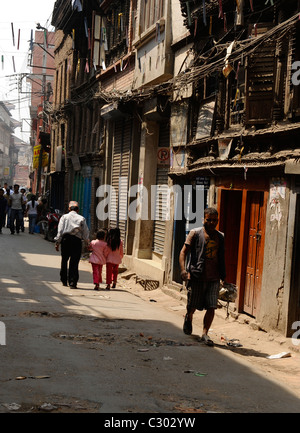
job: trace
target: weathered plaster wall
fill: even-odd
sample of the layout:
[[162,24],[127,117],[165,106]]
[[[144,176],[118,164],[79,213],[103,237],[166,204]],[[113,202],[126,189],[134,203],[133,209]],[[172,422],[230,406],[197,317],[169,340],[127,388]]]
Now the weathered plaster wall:
[[284,282],[286,259],[286,246],[288,217],[289,201],[289,189],[286,178],[271,178],[268,205],[266,213],[266,223],[265,242],[263,272],[260,310],[257,318],[263,329],[269,330],[274,328],[284,333],[287,314],[283,301],[284,295]]

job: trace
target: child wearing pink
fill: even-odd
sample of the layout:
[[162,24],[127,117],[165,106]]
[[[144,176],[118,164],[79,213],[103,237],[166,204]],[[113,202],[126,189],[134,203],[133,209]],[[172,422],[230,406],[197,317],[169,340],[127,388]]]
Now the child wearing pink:
[[118,269],[119,265],[122,261],[123,255],[123,243],[120,237],[120,232],[119,228],[113,228],[115,229],[110,229],[107,238],[107,245],[106,250],[107,254],[106,261],[106,290],[110,290],[110,285],[113,281],[112,289],[116,287],[118,273]]
[[106,232],[103,230],[98,230],[96,237],[97,239],[90,242],[89,249],[92,253],[90,256],[89,261],[92,265],[93,275],[93,281],[95,285],[94,290],[99,290],[99,284],[102,283],[102,268],[105,263],[106,265],[106,258],[108,253],[107,248],[107,244],[105,241]]

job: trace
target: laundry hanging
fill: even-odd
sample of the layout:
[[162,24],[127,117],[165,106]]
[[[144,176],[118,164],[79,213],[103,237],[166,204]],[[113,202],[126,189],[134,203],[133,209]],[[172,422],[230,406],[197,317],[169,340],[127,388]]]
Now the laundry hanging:
[[85,72],[88,73],[89,73],[89,65],[88,58],[86,58]]
[[75,49],[75,29],[72,29],[72,48]]
[[18,41],[17,48],[19,51],[20,43],[20,28],[18,31]]
[[188,19],[188,25],[191,26],[191,18],[190,7],[189,2],[186,2],[187,11]]
[[11,23],[12,35],[13,46],[15,46],[15,38],[14,31],[14,27],[13,23]]
[[34,50],[33,49],[33,30],[31,30],[30,43],[30,51]]
[[223,11],[222,0],[219,0],[219,13],[218,17],[223,19]]
[[47,49],[48,47],[48,33],[47,29],[44,29],[44,45]]
[[129,45],[129,39],[128,30],[128,26],[126,26],[126,46],[128,49]]
[[76,10],[76,8],[78,12],[82,12],[82,5],[80,0],[73,0],[72,5],[73,10]]
[[123,23],[123,13],[119,13],[118,16],[118,31],[119,31],[123,32],[124,28]]
[[227,34],[228,29],[227,31],[227,17],[225,11],[223,15],[224,23],[224,30]]
[[86,38],[88,38],[88,26],[87,19],[88,18],[84,17],[84,24],[85,30]]
[[206,15],[206,7],[205,0],[202,0],[203,8],[203,22],[205,26],[207,26]]
[[91,48],[91,32],[89,27],[88,29],[88,50],[92,49]]

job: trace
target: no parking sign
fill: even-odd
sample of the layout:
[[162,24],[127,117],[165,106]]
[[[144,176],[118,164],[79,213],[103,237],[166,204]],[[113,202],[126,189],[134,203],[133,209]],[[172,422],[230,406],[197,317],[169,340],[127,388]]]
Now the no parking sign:
[[160,149],[159,147],[157,154],[158,164],[161,165],[169,165],[170,163],[170,152],[169,148],[165,147],[161,147]]

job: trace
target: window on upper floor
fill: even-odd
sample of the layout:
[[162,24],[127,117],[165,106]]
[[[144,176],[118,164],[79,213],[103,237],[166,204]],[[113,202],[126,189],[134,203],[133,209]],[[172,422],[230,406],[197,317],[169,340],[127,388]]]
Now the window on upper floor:
[[127,54],[129,43],[129,14],[130,0],[123,0],[113,8],[108,10],[105,16],[101,16],[94,13],[93,19],[92,40],[92,51],[93,63],[96,67],[100,67],[104,69],[118,60]]
[[143,32],[156,23],[159,19],[163,17],[164,13],[164,0],[141,0],[140,17],[140,32],[142,33]]
[[286,110],[290,118],[299,119],[300,115],[300,76],[299,72],[300,60],[300,23],[298,22],[295,26],[290,36],[290,43],[291,49],[289,55],[289,62],[288,67],[287,74],[290,79],[289,82],[290,82],[289,87],[287,90],[287,100],[286,102],[287,106]]

